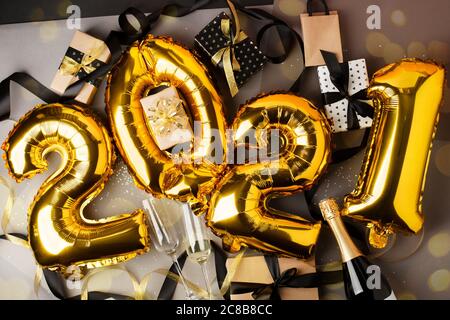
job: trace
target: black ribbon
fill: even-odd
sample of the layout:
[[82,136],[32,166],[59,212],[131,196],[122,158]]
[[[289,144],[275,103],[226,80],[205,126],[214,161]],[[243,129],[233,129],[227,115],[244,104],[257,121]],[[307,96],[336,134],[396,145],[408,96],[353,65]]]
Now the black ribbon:
[[374,111],[372,106],[361,100],[368,100],[367,95],[367,89],[363,89],[351,95],[349,94],[348,89],[349,74],[348,67],[348,63],[339,64],[335,54],[327,51],[321,50],[322,55],[330,74],[330,79],[333,84],[337,88],[338,92],[331,92],[323,93],[324,100],[324,104],[331,104],[344,99],[348,100],[347,117],[347,126],[348,130],[359,129],[360,127],[357,115],[364,117],[369,117],[373,118]]
[[342,270],[334,271],[325,271],[298,275],[298,270],[295,268],[288,269],[281,273],[277,256],[273,255],[265,255],[264,257],[268,268],[274,281],[269,284],[256,283],[238,282],[231,282],[231,294],[239,294],[252,292],[252,297],[256,300],[281,300],[279,289],[284,287],[295,288],[317,288],[325,285],[337,283],[343,281]]
[[[159,300],[170,300],[172,299],[175,292],[177,286],[177,282],[170,278],[166,276],[157,298]],[[178,262],[180,266],[181,270],[183,268],[187,258],[187,254],[185,250],[178,258]],[[175,274],[179,275],[179,274],[175,265],[173,263],[169,270],[169,272],[175,273]]]
[[[256,41],[258,47],[263,50],[261,45],[267,31],[268,31],[274,27],[277,32],[283,48],[283,53],[278,55],[270,55],[267,51],[262,53],[269,59],[269,61],[274,64],[280,64],[286,60],[295,43],[301,48],[301,56],[304,63],[304,44],[300,35],[284,21],[261,9],[257,8],[247,8],[243,6],[235,1],[232,1],[236,8],[238,10],[250,17],[266,24],[258,31]],[[302,71],[296,80],[295,80],[293,85],[288,90],[295,93],[300,91],[299,89],[304,73]]]

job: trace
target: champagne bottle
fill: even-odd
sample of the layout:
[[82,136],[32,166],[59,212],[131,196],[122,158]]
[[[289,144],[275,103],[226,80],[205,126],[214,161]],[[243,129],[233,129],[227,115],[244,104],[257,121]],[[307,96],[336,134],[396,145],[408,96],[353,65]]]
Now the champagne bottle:
[[396,297],[385,277],[382,274],[379,266],[371,263],[361,252],[355,245],[344,226],[337,202],[333,199],[327,199],[322,201],[318,204],[324,218],[328,223],[337,241],[341,254],[343,267],[345,291],[348,300],[396,300]]

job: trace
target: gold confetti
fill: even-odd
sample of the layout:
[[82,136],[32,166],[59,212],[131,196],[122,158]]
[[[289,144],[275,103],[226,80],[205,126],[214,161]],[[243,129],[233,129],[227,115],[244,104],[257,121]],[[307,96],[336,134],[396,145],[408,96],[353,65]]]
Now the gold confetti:
[[302,64],[292,63],[288,62],[284,62],[281,66],[282,72],[283,75],[288,79],[293,81],[296,80],[301,70],[302,66]]

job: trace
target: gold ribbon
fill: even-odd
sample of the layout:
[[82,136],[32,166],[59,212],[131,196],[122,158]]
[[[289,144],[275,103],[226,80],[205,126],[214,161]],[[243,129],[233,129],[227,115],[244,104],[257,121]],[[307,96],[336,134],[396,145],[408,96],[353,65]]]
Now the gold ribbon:
[[[23,247],[31,250],[29,243],[25,240],[10,234],[9,235],[7,231],[10,220],[15,196],[13,190],[7,181],[0,176],[0,185],[2,185],[8,189],[8,197],[3,210],[3,214],[1,224],[2,229],[6,239],[12,243]],[[34,291],[37,298],[39,297],[39,290],[41,282],[43,275],[43,271],[40,265],[36,264],[36,268],[34,280]]]
[[226,276],[220,289],[220,293],[223,297],[229,289],[231,285],[232,279],[233,279],[242,260],[245,254],[247,248],[243,246],[243,248],[238,254],[233,261],[229,268]]
[[12,235],[8,234],[7,230],[10,221],[14,199],[14,193],[8,182],[0,176],[0,185],[2,185],[8,189],[8,197],[3,210],[3,214],[1,224],[5,237],[8,240],[14,244],[19,245],[26,248],[30,248],[28,241],[22,239]]
[[221,19],[221,30],[223,34],[228,40],[226,46],[217,51],[211,58],[212,63],[217,66],[221,61],[223,66],[224,71],[230,91],[230,92],[233,97],[238,93],[238,88],[234,74],[234,71],[240,71],[240,66],[235,56],[234,49],[234,45],[242,41],[248,37],[240,28],[239,18],[236,10],[233,3],[231,1],[227,0],[228,5],[232,14],[236,29],[236,33],[233,38],[231,35],[232,31],[231,23],[230,19]]
[[[141,281],[138,281],[136,277],[129,271],[125,267],[119,266],[112,266],[99,269],[95,269],[90,272],[84,279],[83,285],[81,291],[80,300],[88,300],[88,294],[89,290],[88,287],[89,283],[96,274],[107,271],[114,270],[118,270],[126,273],[129,277],[132,283],[134,291],[133,295],[135,300],[143,300],[147,298],[145,293],[152,274],[156,273],[167,277],[178,283],[180,281],[180,277],[176,273],[171,272],[167,269],[157,269],[148,273],[143,277]],[[198,296],[206,299],[208,296],[207,291],[190,281],[185,279],[186,284],[192,292]],[[156,299],[153,296],[152,299]]]
[[94,269],[88,273],[84,279],[81,291],[80,300],[88,300],[88,285],[93,276],[100,273],[107,271],[113,270],[117,270],[126,273],[129,277],[134,289],[134,296],[135,300],[143,300],[145,297],[145,290],[147,286],[149,279],[150,274],[146,275],[140,283],[135,276],[123,266],[111,266],[109,267],[105,267],[97,269]]
[[92,73],[96,68],[91,64],[97,59],[98,59],[105,49],[105,45],[103,42],[101,45],[93,48],[88,52],[83,55],[81,62],[78,62],[74,59],[66,55],[63,59],[59,68],[60,74],[67,76],[76,76],[80,70],[84,70],[88,74]]
[[[138,281],[136,277],[124,267],[120,266],[111,266],[92,270],[86,276],[82,286],[80,298],[82,300],[88,300],[88,294],[89,290],[88,287],[92,277],[99,273],[111,270],[118,270],[126,273],[129,277],[132,283],[134,291],[133,295],[135,300],[142,300],[146,299],[145,293],[152,274],[155,273],[169,278],[177,283],[181,281],[179,275],[163,268],[154,270],[144,275],[141,281]],[[225,278],[222,286],[219,290],[222,297],[229,289],[232,280],[245,253],[246,249],[245,247],[234,259]],[[209,299],[208,292],[204,289],[187,279],[185,279],[186,284],[191,291],[197,296],[204,299]]]

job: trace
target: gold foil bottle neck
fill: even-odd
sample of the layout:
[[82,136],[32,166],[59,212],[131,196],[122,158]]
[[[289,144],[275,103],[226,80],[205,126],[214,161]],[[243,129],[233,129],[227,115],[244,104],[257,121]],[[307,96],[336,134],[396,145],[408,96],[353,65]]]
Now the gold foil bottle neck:
[[340,210],[338,205],[335,199],[334,198],[331,198],[320,201],[319,206],[320,209],[325,220],[327,221],[336,217],[336,216],[340,216]]
[[334,198],[330,198],[325,200],[320,201],[319,205],[322,215],[329,225],[336,239],[341,252],[342,261],[345,262],[349,261],[363,254],[360,251],[355,245],[349,235],[343,223],[340,212],[339,206]]

